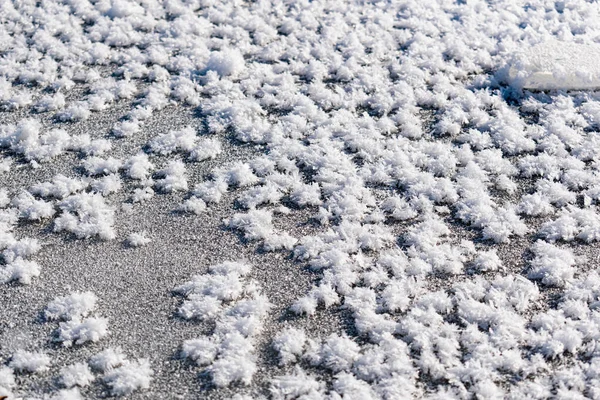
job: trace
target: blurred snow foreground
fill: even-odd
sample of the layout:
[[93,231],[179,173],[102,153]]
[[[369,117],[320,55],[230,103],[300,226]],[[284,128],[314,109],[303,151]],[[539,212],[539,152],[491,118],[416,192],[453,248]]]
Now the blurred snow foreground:
[[571,90],[600,89],[600,43],[586,43],[566,42],[552,39],[523,50],[517,53],[509,66],[508,81],[511,85],[521,88],[543,90]]
[[[251,399],[523,399],[600,399],[600,275],[598,271],[600,224],[600,59],[600,7],[594,2],[498,1],[214,1],[210,0],[20,1],[0,0],[0,351],[0,397],[35,399],[75,399],[114,396]],[[126,274],[127,290],[120,290],[116,277]]]

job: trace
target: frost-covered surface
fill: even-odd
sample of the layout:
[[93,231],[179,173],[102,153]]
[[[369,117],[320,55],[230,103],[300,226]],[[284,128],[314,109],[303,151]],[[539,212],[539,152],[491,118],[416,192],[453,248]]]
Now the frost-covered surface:
[[600,10],[595,2],[447,1],[342,1],[248,2],[155,0],[0,2],[0,395],[28,398],[69,399],[126,396],[133,398],[272,398],[276,399],[521,398],[600,398],[599,308],[600,175],[600,95],[598,85]]

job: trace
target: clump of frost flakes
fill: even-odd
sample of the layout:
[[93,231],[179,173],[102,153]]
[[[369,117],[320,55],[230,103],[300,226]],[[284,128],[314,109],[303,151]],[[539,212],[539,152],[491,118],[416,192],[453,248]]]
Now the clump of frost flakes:
[[200,366],[205,367],[216,387],[224,387],[236,382],[249,386],[257,369],[254,342],[256,336],[262,331],[262,323],[270,307],[268,300],[260,291],[258,284],[243,278],[250,273],[250,266],[236,262],[226,262],[209,267],[209,274],[195,276],[192,280],[176,288],[175,292],[184,295],[185,299],[178,312],[183,318],[215,321],[215,329],[211,335],[185,341],[182,346],[182,356],[193,360]]
[[210,71],[214,71],[221,76],[236,76],[244,70],[245,62],[242,55],[239,51],[231,49],[233,50],[228,50],[211,53],[206,69]]
[[31,352],[23,350],[17,350],[12,356],[8,366],[18,372],[26,372],[35,373],[47,371],[51,363],[50,357],[43,353],[39,352]]
[[592,209],[581,209],[570,206],[560,213],[558,217],[554,220],[546,222],[540,227],[538,233],[541,237],[550,242],[554,242],[560,240],[567,241],[571,241],[575,239],[579,239],[588,243],[595,242],[600,240],[600,216]]
[[534,255],[534,259],[530,263],[531,268],[528,274],[529,278],[540,280],[544,285],[564,287],[573,281],[574,275],[576,270],[574,266],[578,260],[569,249],[563,249],[559,248],[554,245],[539,240],[530,248]]
[[53,216],[56,212],[52,203],[42,200],[38,200],[30,193],[26,191],[23,191],[12,199],[11,203],[20,213],[20,217],[29,220],[38,220],[47,219]]
[[10,198],[8,190],[5,188],[0,188],[0,208],[4,208],[7,207],[10,203]]
[[127,176],[133,179],[142,180],[147,180],[152,170],[154,170],[154,165],[150,161],[148,156],[144,153],[139,153],[131,157],[124,162],[123,168],[126,172]]
[[62,296],[58,297],[49,303],[44,311],[45,318],[50,321],[55,320],[67,321],[72,319],[85,317],[91,313],[95,308],[97,300],[97,296],[91,292],[75,292],[67,296]]
[[23,259],[19,257],[0,267],[0,283],[17,282],[21,284],[31,284],[32,278],[40,276],[40,268],[37,262]]
[[62,343],[65,347],[69,347],[74,344],[79,345],[89,342],[97,342],[108,334],[108,323],[107,319],[99,317],[90,317],[83,319],[75,319],[60,323],[58,328],[56,340]]
[[114,209],[106,204],[105,200],[100,194],[88,193],[82,193],[69,196],[60,202],[58,207],[63,211],[54,221],[54,232],[66,231],[72,233],[79,238],[88,238],[98,236],[100,239],[107,240],[115,239],[116,235],[113,227],[114,223]]
[[259,180],[252,170],[251,166],[247,163],[237,161],[230,166],[220,171],[217,171],[213,174],[216,176],[227,181],[229,185],[233,186],[242,187],[250,186],[256,184]]
[[69,388],[75,386],[84,387],[90,384],[95,378],[87,364],[83,363],[77,363],[61,368],[60,375],[60,382],[64,387]]
[[53,95],[44,96],[36,102],[33,106],[36,112],[40,113],[52,111],[56,111],[62,109],[65,105],[65,96],[60,92]]
[[294,328],[287,328],[276,335],[273,339],[272,346],[278,352],[280,359],[280,365],[286,365],[294,362],[303,354],[307,338],[303,330]]
[[189,154],[189,159],[195,161],[204,161],[209,159],[213,159],[222,152],[222,148],[221,143],[218,139],[212,138],[203,138],[198,140],[194,147]]
[[108,334],[108,322],[106,318],[95,316],[88,316],[95,308],[97,298],[92,292],[75,292],[68,296],[64,296],[58,297],[49,303],[44,312],[45,318],[50,321],[53,320],[59,320],[59,326],[56,332],[56,341],[61,342],[65,347],[69,347],[74,344],[79,345],[89,342],[97,342]]
[[121,180],[117,174],[109,174],[111,175],[104,176],[91,182],[90,186],[93,191],[100,194],[104,196],[120,191],[122,187],[122,183]]
[[132,361],[124,361],[121,366],[108,370],[102,378],[109,388],[112,396],[127,396],[135,391],[149,388],[153,373],[148,360],[143,359]]
[[112,129],[112,133],[115,137],[122,138],[130,137],[134,135],[140,131],[139,122],[136,120],[125,120],[116,123]]
[[100,175],[104,175],[117,173],[122,166],[122,161],[119,160],[112,157],[109,157],[105,159],[100,157],[93,156],[87,158],[83,160],[82,165],[88,175],[93,176]]
[[323,398],[323,383],[318,381],[315,377],[307,373],[299,367],[295,367],[292,373],[286,375],[274,377],[271,381],[270,392],[274,399],[280,400],[294,398],[317,398]]
[[139,232],[135,233],[131,233],[128,237],[126,242],[129,246],[133,247],[137,247],[144,246],[152,241],[151,240],[151,239],[146,236],[145,232]]
[[106,372],[124,364],[126,360],[126,356],[120,347],[115,348],[109,348],[100,352],[96,354],[90,358],[89,363],[90,367],[97,371],[102,372]]
[[133,193],[130,199],[134,203],[140,203],[148,200],[152,198],[155,194],[154,190],[150,187],[146,187],[142,188],[138,188],[134,189]]
[[163,155],[167,155],[179,151],[191,152],[196,145],[197,137],[195,129],[191,127],[186,127],[180,130],[173,130],[166,134],[162,134],[150,141],[149,146],[151,151]]
[[111,146],[109,142],[104,139],[91,139],[88,135],[72,136],[62,129],[53,129],[42,134],[42,126],[39,121],[32,119],[23,119],[16,126],[12,125],[4,125],[0,126],[0,147],[8,148],[15,153],[21,155],[28,161],[41,162],[47,162],[63,154],[68,151],[79,151],[86,155],[99,155],[109,150]]
[[178,208],[182,211],[187,212],[199,215],[206,211],[207,207],[205,202],[201,199],[197,197],[190,197],[183,202]]
[[17,239],[12,232],[18,220],[19,212],[13,208],[5,210],[0,209],[0,260],[4,261],[0,266],[0,283],[16,282],[20,284],[30,284],[33,278],[40,275],[40,267],[37,262],[28,259],[40,250],[41,246],[37,240],[28,238]]
[[0,131],[0,147],[8,148],[17,154],[23,155],[27,160],[44,161],[48,161],[53,158],[62,154],[71,148],[71,138],[66,131],[59,129],[52,130],[46,133],[41,132],[42,128],[41,124],[37,121],[33,119],[23,119],[15,126],[4,125]]
[[207,203],[218,203],[221,201],[222,197],[228,190],[229,186],[226,180],[221,179],[217,178],[218,179],[203,182],[195,186],[193,193],[195,197],[199,198]]
[[503,269],[502,261],[498,256],[495,249],[487,251],[483,251],[478,254],[473,263],[475,268],[479,271],[484,272],[493,271],[497,271]]
[[169,193],[176,191],[184,191],[188,189],[188,185],[185,164],[180,160],[175,160],[168,163],[166,167],[156,173],[162,177],[155,182],[155,187],[162,192]]
[[30,187],[29,192],[34,195],[44,198],[54,198],[62,200],[68,196],[81,191],[88,187],[88,182],[86,181],[75,178],[70,178],[62,174],[58,174],[50,181],[36,184]]
[[277,232],[273,226],[272,221],[272,212],[264,210],[251,210],[246,213],[236,213],[230,218],[223,221],[230,228],[238,230],[242,232],[246,240],[251,241],[261,241],[263,248],[267,251],[274,251],[282,249],[292,249],[297,239],[285,232]]

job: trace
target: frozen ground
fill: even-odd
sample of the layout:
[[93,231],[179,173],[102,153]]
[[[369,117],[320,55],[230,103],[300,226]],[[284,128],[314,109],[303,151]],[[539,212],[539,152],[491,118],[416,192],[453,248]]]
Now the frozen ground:
[[470,398],[600,399],[600,248],[600,91],[600,7],[591,2],[449,1],[368,2],[302,1],[22,1],[0,1],[0,396],[28,399],[71,400],[86,398],[339,399]]

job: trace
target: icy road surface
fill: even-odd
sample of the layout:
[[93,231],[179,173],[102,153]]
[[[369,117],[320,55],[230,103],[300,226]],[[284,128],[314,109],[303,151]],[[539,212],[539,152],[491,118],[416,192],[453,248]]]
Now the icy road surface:
[[131,399],[505,399],[600,399],[600,91],[596,91],[600,64],[600,6],[589,1],[360,1],[67,0],[0,0],[0,396],[16,399],[69,400],[123,397]]

